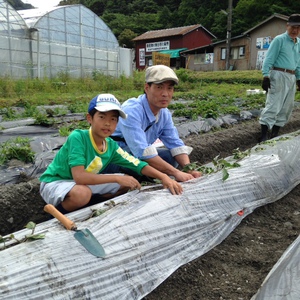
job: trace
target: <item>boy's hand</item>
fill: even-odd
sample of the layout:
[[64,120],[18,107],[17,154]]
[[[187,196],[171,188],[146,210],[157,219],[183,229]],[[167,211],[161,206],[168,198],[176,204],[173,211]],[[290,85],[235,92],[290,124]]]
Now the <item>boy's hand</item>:
[[182,194],[183,190],[182,186],[176,181],[172,179],[168,176],[162,180],[162,184],[164,188],[168,188],[170,190],[171,194],[176,195]]
[[118,182],[121,186],[128,187],[130,190],[141,189],[141,185],[134,177],[127,175],[123,175],[125,176],[118,176],[121,177],[117,179],[119,179]]

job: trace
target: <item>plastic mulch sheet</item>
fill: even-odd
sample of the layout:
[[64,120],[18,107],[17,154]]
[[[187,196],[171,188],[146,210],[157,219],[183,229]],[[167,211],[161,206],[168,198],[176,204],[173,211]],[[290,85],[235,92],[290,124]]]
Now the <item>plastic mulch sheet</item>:
[[[141,299],[152,291],[178,268],[207,252],[220,243],[237,227],[244,217],[251,213],[255,208],[280,199],[292,190],[300,181],[300,137],[298,132],[263,145],[258,145],[250,150],[250,154],[239,161],[240,167],[228,169],[229,176],[227,180],[222,179],[222,170],[183,184],[184,192],[181,196],[173,196],[166,190],[154,190],[134,191],[114,199],[110,206],[103,203],[95,205],[93,209],[107,209],[99,217],[87,218],[91,213],[91,207],[67,215],[77,224],[78,229],[89,228],[106,251],[106,257],[102,259],[92,255],[73,237],[74,233],[65,229],[54,219],[37,225],[35,233],[45,233],[45,239],[13,245],[0,252],[0,299],[7,299]],[[13,234],[18,239],[29,233],[26,228]],[[231,161],[232,157],[226,160]]]
[[290,300],[295,300],[300,298],[300,235],[290,246],[284,253],[272,269],[264,281],[261,287],[257,293],[250,300],[283,300],[281,299]]

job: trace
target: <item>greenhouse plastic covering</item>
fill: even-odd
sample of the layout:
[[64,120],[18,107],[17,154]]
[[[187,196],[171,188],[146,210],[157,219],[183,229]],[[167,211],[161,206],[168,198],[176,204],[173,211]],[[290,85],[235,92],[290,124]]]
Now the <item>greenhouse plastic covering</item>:
[[[88,228],[102,245],[106,253],[106,258],[98,258],[90,254],[74,237],[74,233],[63,228],[61,224],[54,219],[37,225],[35,233],[45,233],[45,239],[17,244],[0,251],[0,299],[9,299],[140,299],[151,292],[179,267],[201,256],[223,241],[239,224],[242,220],[256,208],[280,199],[291,191],[300,181],[300,137],[298,132],[252,148],[249,155],[239,160],[240,167],[228,169],[229,176],[227,180],[223,180],[222,170],[182,184],[185,192],[181,195],[173,196],[166,190],[153,190],[145,188],[141,191],[133,191],[117,198],[112,202],[103,203],[68,214],[69,218],[76,222],[78,229]],[[295,281],[281,280],[281,291],[288,293]],[[290,261],[294,264],[299,261],[299,248],[296,244],[297,251],[291,251]],[[106,210],[100,216],[89,218],[92,209]],[[20,239],[29,233],[28,228],[14,233],[15,237]],[[268,298],[271,289],[266,289],[266,295],[264,299]],[[228,157],[227,162],[236,161],[232,157]],[[277,272],[284,272],[280,267]],[[293,289],[299,289],[299,284]]]
[[79,77],[95,75],[97,73],[116,77],[124,72],[128,76],[128,67],[132,61],[128,61],[127,65],[123,62],[123,70],[120,69],[120,61],[129,50],[120,49],[117,39],[111,30],[102,19],[83,5],[79,4],[55,7],[44,10],[38,9],[16,10],[4,0],[0,0],[0,71],[0,76],[10,76],[14,78],[52,78],[67,72],[72,77]]

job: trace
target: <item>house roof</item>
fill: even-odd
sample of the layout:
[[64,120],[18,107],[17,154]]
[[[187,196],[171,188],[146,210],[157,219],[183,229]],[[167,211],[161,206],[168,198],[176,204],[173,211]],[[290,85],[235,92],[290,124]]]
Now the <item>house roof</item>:
[[255,29],[263,25],[271,20],[275,18],[278,18],[283,20],[287,22],[289,17],[285,15],[274,13],[276,14],[274,14],[268,18],[261,22],[255,26],[244,32],[244,34],[248,34],[249,33]]
[[[271,20],[275,18],[277,18],[281,19],[285,21],[288,21],[288,16],[276,13],[271,16],[243,33],[242,34],[237,36],[231,37],[231,40],[233,40],[241,38],[247,35],[254,30],[259,27],[263,25]],[[181,54],[186,54],[196,52],[197,50],[206,49],[204,48],[210,49],[215,46],[222,43],[226,42],[226,39],[224,39],[213,43],[192,49],[189,49],[181,52]]]
[[149,31],[141,35],[134,38],[133,41],[150,40],[148,39],[167,37],[181,35],[181,36],[186,35],[186,34],[199,28],[201,28],[207,32],[210,35],[215,38],[217,38],[200,24],[195,25],[186,26],[173,28],[159,30]]

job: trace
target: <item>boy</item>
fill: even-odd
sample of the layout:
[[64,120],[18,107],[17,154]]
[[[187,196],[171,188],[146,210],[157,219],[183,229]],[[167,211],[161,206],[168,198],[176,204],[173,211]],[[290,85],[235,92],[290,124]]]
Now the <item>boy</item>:
[[88,109],[87,120],[91,126],[89,130],[74,130],[56,155],[54,159],[40,178],[41,183],[40,190],[41,195],[46,202],[54,205],[63,213],[74,211],[87,205],[90,201],[93,195],[101,195],[102,198],[109,199],[125,193],[130,189],[140,189],[141,185],[134,177],[121,174],[101,174],[101,172],[110,162],[130,169],[140,174],[161,180],[164,188],[168,188],[172,194],[182,194],[182,188],[180,184],[170,178],[169,176],[158,171],[147,164],[132,156],[119,147],[117,143],[109,137],[115,130],[117,125],[119,116],[125,119],[127,116],[121,108],[119,101],[111,94],[101,94],[91,99]]

